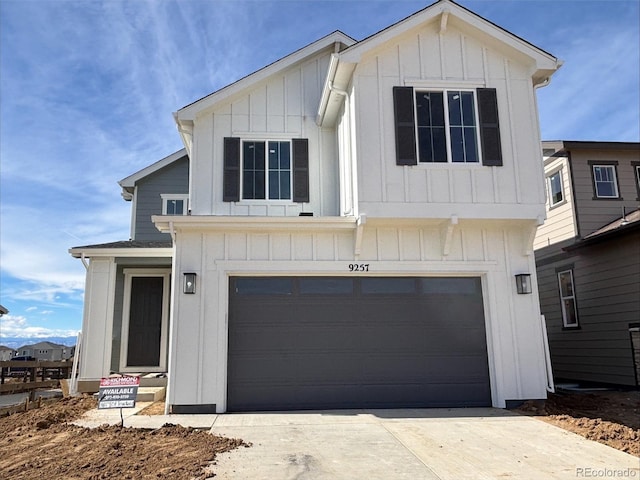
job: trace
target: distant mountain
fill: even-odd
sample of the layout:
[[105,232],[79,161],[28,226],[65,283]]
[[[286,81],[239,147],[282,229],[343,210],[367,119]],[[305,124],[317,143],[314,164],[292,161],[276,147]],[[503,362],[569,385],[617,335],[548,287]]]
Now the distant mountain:
[[46,341],[67,346],[72,346],[76,344],[77,336],[71,336],[69,337],[0,337],[0,345],[15,349],[24,345],[30,345],[45,341]]

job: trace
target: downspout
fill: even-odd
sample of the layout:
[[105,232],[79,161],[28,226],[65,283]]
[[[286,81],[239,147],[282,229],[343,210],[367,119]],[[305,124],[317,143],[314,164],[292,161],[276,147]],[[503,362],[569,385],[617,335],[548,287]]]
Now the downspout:
[[85,253],[83,252],[80,257],[81,261],[87,271],[89,269],[89,265],[86,260]]

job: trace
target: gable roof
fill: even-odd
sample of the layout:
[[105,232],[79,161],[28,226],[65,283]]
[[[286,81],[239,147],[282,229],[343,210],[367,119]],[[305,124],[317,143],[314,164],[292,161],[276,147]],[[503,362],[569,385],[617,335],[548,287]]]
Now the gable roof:
[[75,258],[110,257],[171,257],[173,252],[172,247],[172,242],[127,240],[98,244],[79,246],[69,249],[69,253]]
[[51,342],[47,341],[44,341],[33,344],[30,344],[21,346],[17,349],[18,351],[24,349],[60,349],[69,348],[64,345],[58,344]]
[[124,199],[128,201],[132,199],[136,183],[143,178],[154,173],[179,160],[187,156],[186,148],[182,148],[182,149],[154,163],[123,179],[118,182],[122,189],[122,195]]
[[284,70],[301,61],[330,47],[343,46],[350,46],[357,41],[337,29],[330,34],[325,36],[258,70],[210,94],[183,107],[174,113],[174,117],[179,126],[189,121],[193,121],[197,112],[204,110],[250,86],[276,73]]

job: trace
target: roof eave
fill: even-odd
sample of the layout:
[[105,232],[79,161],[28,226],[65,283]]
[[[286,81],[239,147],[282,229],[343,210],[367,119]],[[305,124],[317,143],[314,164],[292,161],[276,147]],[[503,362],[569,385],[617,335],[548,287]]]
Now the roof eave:
[[304,60],[309,57],[337,44],[349,46],[357,42],[352,38],[340,31],[336,31],[248,75],[231,84],[224,87],[178,110],[174,115],[178,125],[182,125],[189,121],[193,122],[198,114],[241,92],[250,86],[259,82]]
[[75,258],[85,258],[112,257],[129,258],[138,257],[142,258],[161,257],[172,257],[173,253],[173,248],[72,248],[67,251]]

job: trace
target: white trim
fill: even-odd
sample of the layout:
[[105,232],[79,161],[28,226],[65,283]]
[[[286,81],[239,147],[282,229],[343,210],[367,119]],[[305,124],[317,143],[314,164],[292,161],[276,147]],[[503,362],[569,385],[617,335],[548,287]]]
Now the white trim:
[[[293,201],[294,186],[293,181],[293,143],[290,136],[284,139],[274,138],[250,138],[241,138],[240,157],[240,200],[236,203],[241,204],[283,204],[296,205]],[[243,198],[244,193],[243,189],[244,185],[244,165],[245,161],[244,156],[244,145],[246,142],[255,143],[264,143],[264,164],[265,168],[264,179],[265,199]],[[269,167],[269,143],[289,143],[289,184],[290,194],[288,198],[274,199],[269,198],[269,178],[271,171]],[[279,169],[274,171],[280,171]]]
[[186,149],[182,148],[182,149],[154,163],[119,181],[118,183],[122,188],[124,192],[126,188],[131,188],[135,186],[137,181],[157,171],[187,155]]
[[[430,165],[434,164],[449,165],[483,165],[482,152],[482,147],[480,141],[480,128],[478,102],[476,89],[472,89],[467,87],[463,88],[437,87],[433,86],[426,82],[424,87],[413,87],[413,99],[415,126],[416,150],[418,165]],[[421,162],[420,159],[418,114],[416,97],[419,92],[432,93],[441,93],[443,102],[443,111],[446,147],[447,162]],[[476,150],[477,161],[454,162],[452,159],[452,147],[450,117],[449,100],[448,96],[449,92],[472,93],[474,104],[474,122]],[[446,82],[440,82],[443,86]]]
[[181,215],[187,215],[189,208],[189,194],[161,194],[162,202],[162,214],[167,216],[167,205],[168,201],[173,200],[183,200],[183,211]]
[[166,258],[171,258],[173,254],[173,250],[171,247],[165,248],[131,248],[124,247],[120,248],[75,248],[69,249],[69,253],[76,258],[80,258],[84,255],[85,258],[111,257],[132,258],[130,257],[143,258],[155,257]]
[[[618,185],[617,172],[616,165],[612,164],[592,164],[592,178],[593,182],[594,194],[597,199],[616,199],[620,197]],[[612,182],[615,190],[614,195],[600,195],[598,192],[598,182],[596,179],[596,168],[606,169],[610,169],[613,175],[612,178]],[[599,183],[605,183],[604,181]]]
[[[359,276],[366,277],[401,277],[405,276],[434,277],[481,277],[490,387],[493,407],[504,408],[505,402],[500,370],[503,366],[495,360],[502,355],[498,339],[495,333],[498,324],[493,317],[490,305],[496,301],[496,290],[490,286],[494,283],[493,277],[500,274],[497,261],[422,261],[408,262],[386,261],[370,261],[372,270]],[[218,315],[226,320],[218,323],[217,381],[216,390],[219,394],[216,400],[216,413],[225,413],[227,409],[228,344],[229,288],[229,278],[233,276],[265,277],[280,276],[308,276],[353,277],[354,273],[344,268],[350,261],[305,262],[241,261],[217,261],[219,293],[218,302]]]
[[[170,283],[171,269],[132,269],[128,268],[123,270],[124,276],[124,293],[121,330],[120,361],[120,372],[165,372],[167,365],[167,347],[170,289],[171,287]],[[127,361],[127,352],[128,342],[131,299],[131,282],[133,277],[158,277],[163,278],[163,289],[162,308],[161,329],[159,365],[145,366],[128,366]]]
[[[575,290],[575,285],[573,273],[573,269],[569,267],[569,269],[557,272],[558,285],[560,296],[560,301],[562,316],[563,323],[563,327],[568,328],[575,328],[579,326],[579,323]],[[562,288],[562,283],[560,278],[561,274],[569,273],[571,283],[572,295],[563,296]],[[571,299],[573,303],[575,316],[575,323],[567,323],[567,314],[564,303],[565,299]]]
[[[546,175],[546,183],[548,199],[548,204],[550,209],[555,208],[567,202],[564,185],[563,172],[563,166],[558,167]],[[551,179],[554,175],[559,175],[560,183],[560,193],[562,194],[562,198],[560,201],[553,203],[553,193]]]
[[354,39],[339,31],[336,31],[284,57],[279,60],[252,73],[247,76],[180,109],[174,115],[174,119],[179,125],[190,120],[195,120],[196,116],[230,97],[259,82],[300,62],[329,48],[334,49],[337,42],[348,46],[357,43]]
[[355,230],[357,218],[350,216],[344,217],[245,217],[202,215],[164,217],[154,215],[151,220],[162,233],[169,233],[172,229],[177,230],[188,230],[204,228],[211,230],[232,230],[253,231],[258,230],[263,231],[287,229],[294,231],[327,231],[348,229]]

